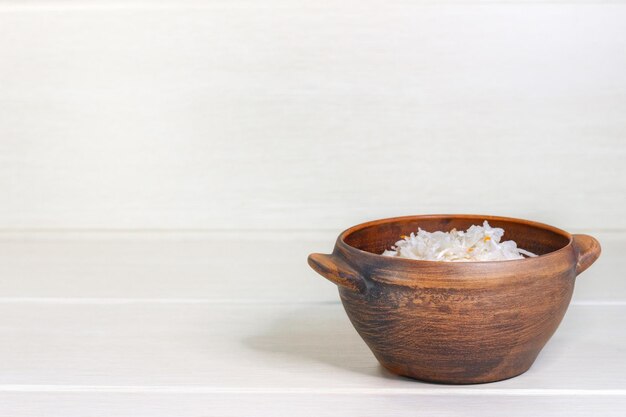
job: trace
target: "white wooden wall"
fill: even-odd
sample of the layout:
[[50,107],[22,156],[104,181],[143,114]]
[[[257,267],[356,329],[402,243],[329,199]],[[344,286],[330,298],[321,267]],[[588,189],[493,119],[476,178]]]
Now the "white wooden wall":
[[626,4],[595,2],[450,2],[269,0],[120,2],[104,1],[2,1],[0,9],[0,229],[340,229],[363,220],[402,214],[453,212],[494,213],[540,220],[569,229],[626,229],[626,145]]
[[[626,405],[626,335],[622,326],[626,307],[626,1],[572,1],[238,0],[87,0],[0,0],[0,358],[0,416],[22,417],[147,416],[433,416],[622,416]],[[502,383],[469,387],[429,385],[397,378],[381,370],[341,310],[335,287],[310,270],[305,261],[308,252],[330,251],[339,230],[365,220],[396,215],[444,212],[484,213],[522,217],[597,236],[603,245],[603,257],[577,281],[573,303],[562,325],[529,373]]]

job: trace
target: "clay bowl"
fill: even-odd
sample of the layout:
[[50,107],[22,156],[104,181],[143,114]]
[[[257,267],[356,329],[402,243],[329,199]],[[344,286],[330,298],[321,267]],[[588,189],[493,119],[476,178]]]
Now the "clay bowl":
[[[600,255],[600,244],[592,236],[569,233],[548,225],[520,219],[474,215],[428,215],[385,219],[357,225],[341,233],[332,254],[310,254],[308,264],[321,275],[338,285],[340,297],[351,322],[381,364],[392,373],[432,382],[456,384],[466,384],[492,382],[517,376],[530,368],[540,351],[558,327],[568,307],[573,291],[576,276],[588,268]],[[502,240],[515,240],[518,246],[541,256],[518,260],[483,262],[434,262],[379,256],[404,235],[421,228],[428,231],[464,230],[473,224],[480,224],[487,219],[491,226],[503,228],[506,232]]]

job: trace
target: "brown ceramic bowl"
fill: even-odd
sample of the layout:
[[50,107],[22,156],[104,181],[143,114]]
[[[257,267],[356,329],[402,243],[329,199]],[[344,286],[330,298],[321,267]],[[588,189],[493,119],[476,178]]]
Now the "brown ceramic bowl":
[[[590,235],[574,235],[545,224],[511,218],[474,215],[428,215],[385,219],[354,226],[339,235],[332,255],[310,254],[308,264],[321,275],[338,285],[340,297],[351,322],[382,365],[393,373],[427,381],[457,384],[485,383],[514,377],[528,370],[543,347],[558,327],[569,305],[576,277],[591,265],[600,255],[600,243]],[[541,256],[517,260],[482,262],[434,262],[379,256],[404,235],[421,228],[428,231],[464,230],[473,224],[481,224],[487,219],[491,226],[504,228],[504,239],[517,241],[518,246]]]

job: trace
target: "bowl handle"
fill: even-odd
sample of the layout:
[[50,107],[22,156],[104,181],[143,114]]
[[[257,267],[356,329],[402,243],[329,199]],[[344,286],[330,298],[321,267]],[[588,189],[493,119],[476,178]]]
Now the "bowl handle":
[[318,273],[335,284],[358,292],[365,293],[366,289],[366,283],[364,278],[341,258],[333,253],[329,255],[325,254],[313,253],[308,256],[308,264]]
[[601,253],[601,247],[599,242],[594,237],[583,234],[573,234],[573,243],[577,254],[578,262],[577,260],[576,271],[577,275],[583,272],[597,260]]

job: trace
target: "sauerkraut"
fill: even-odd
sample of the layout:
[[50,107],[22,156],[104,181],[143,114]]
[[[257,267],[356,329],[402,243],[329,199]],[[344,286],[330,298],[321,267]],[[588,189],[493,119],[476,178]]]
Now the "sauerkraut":
[[486,220],[482,226],[472,225],[467,231],[458,231],[454,229],[449,232],[438,231],[434,232],[428,232],[419,228],[416,234],[412,232],[409,236],[401,236],[401,240],[397,241],[389,250],[385,250],[382,255],[387,256],[421,260],[455,262],[472,261],[495,261],[521,259],[528,257],[534,257],[538,255],[517,247],[516,242],[511,240],[500,242],[505,230],[499,228],[492,228]]

